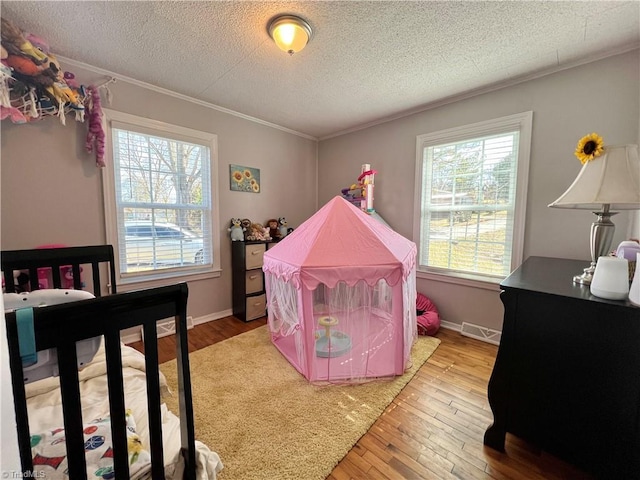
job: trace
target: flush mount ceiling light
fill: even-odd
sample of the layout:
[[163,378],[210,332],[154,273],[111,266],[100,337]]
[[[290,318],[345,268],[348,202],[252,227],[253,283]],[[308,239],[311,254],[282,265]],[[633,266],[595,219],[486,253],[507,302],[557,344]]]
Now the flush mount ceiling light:
[[283,15],[273,18],[268,25],[268,30],[269,34],[279,48],[284,51],[292,55],[302,50],[311,38],[312,34],[312,30],[310,26],[306,21],[299,17],[291,15]]

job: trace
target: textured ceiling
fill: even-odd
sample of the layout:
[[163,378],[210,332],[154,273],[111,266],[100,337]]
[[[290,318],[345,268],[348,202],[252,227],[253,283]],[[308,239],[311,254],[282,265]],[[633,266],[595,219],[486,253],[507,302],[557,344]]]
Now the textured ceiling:
[[[83,1],[2,1],[1,14],[19,27],[46,38],[55,54],[170,90],[321,139],[383,119],[426,108],[445,99],[598,58],[640,46],[640,2],[579,1],[575,2],[539,1],[443,1],[371,1],[265,2]],[[315,32],[307,48],[291,57],[278,49],[269,38],[265,27],[272,16],[283,13],[296,14],[306,18]]]

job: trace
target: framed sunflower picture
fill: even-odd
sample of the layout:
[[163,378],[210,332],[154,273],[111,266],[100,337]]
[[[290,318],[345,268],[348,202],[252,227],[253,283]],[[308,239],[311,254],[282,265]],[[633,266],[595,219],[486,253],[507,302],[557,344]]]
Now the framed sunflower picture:
[[260,171],[259,169],[243,166],[230,164],[230,189],[233,191],[237,191],[253,193],[259,193],[261,188],[260,185]]

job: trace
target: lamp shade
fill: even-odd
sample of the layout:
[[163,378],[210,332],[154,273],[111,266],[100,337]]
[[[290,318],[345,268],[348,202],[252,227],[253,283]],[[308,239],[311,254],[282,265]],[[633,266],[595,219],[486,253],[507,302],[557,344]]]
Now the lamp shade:
[[559,198],[549,205],[549,207],[581,209],[600,209],[603,204],[609,204],[612,210],[640,209],[640,164],[637,145],[616,146],[605,147],[602,155],[585,163],[573,183]]
[[311,37],[312,33],[311,27],[306,21],[299,17],[291,15],[283,15],[275,18],[269,23],[268,28],[269,34],[280,49],[292,55],[303,49],[307,44]]

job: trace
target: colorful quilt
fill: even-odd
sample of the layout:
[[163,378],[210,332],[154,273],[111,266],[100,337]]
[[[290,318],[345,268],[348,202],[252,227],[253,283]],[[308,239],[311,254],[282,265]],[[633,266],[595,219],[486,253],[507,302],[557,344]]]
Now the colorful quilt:
[[[83,419],[95,419],[85,424],[85,441],[89,448],[86,453],[89,480],[115,478],[108,470],[112,463],[109,450],[111,442],[109,418],[108,385],[104,348],[103,343],[92,361],[79,372],[82,413]],[[33,456],[39,455],[34,462],[37,470],[47,473],[45,478],[68,478],[64,473],[68,466],[59,458],[66,457],[65,443],[61,442],[55,445],[50,445],[64,436],[62,412],[62,403],[58,377],[51,377],[25,385],[29,415],[30,432],[38,432],[39,437],[33,436],[32,450]],[[150,467],[142,467],[149,457],[142,447],[149,448],[150,442],[149,435],[146,375],[144,355],[130,347],[121,344],[125,402],[130,414],[127,418],[130,433],[138,435],[141,445],[133,444],[130,436],[129,458],[135,462],[130,466],[131,478],[151,478]],[[165,479],[181,480],[184,463],[181,453],[180,420],[162,402],[161,409],[165,470]],[[200,442],[196,441],[197,480],[215,480],[223,466],[218,455]],[[160,382],[163,396],[170,394],[164,376],[160,372]],[[138,448],[141,448],[137,458],[133,458]],[[104,421],[96,423],[100,418]]]
[[[113,464],[113,453],[111,435],[111,421],[109,416],[95,419],[84,425],[85,453],[88,479],[115,479]],[[68,480],[68,475],[64,427],[50,430],[31,436],[31,443],[34,467],[35,475],[41,474],[40,478]],[[150,454],[143,447],[142,441],[136,431],[136,425],[131,410],[126,411],[130,479],[138,479],[150,470],[151,463]]]

